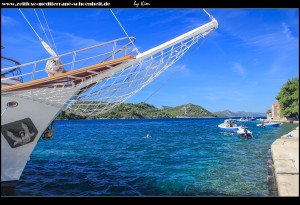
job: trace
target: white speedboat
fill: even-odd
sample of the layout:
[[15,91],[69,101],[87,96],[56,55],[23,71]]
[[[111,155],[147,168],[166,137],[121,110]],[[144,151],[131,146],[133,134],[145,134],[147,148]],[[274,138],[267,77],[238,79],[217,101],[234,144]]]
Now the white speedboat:
[[232,119],[225,119],[227,120],[223,120],[225,121],[217,126],[222,130],[227,132],[231,132],[233,133],[237,132],[238,128],[237,123],[236,125],[236,120]]
[[[66,110],[84,116],[96,116],[110,110],[138,92],[147,85],[178,60],[194,45],[218,27],[218,21],[209,15],[211,21],[164,43],[144,52],[139,52],[134,44],[135,38],[128,36],[67,53],[59,55],[46,43],[40,37],[20,9],[21,13],[51,57],[28,63],[21,64],[10,58],[2,58],[1,63],[1,190],[12,188],[16,185],[31,154],[41,137],[45,139],[50,139],[54,132],[53,121],[62,111]],[[4,60],[14,64],[8,67]],[[28,13],[34,11],[26,9]],[[28,52],[23,55],[32,54]],[[42,29],[48,31],[52,29]]]
[[252,133],[247,127],[239,126],[237,132],[238,135],[240,135],[240,137],[247,138],[252,138]]
[[262,128],[271,127],[277,127],[281,126],[282,123],[276,122],[267,122],[269,123],[265,123],[257,124],[257,126]]
[[257,119],[255,117],[251,117],[250,120],[251,121],[255,121]]
[[242,122],[246,121],[250,121],[250,119],[246,117],[241,117],[238,121]]

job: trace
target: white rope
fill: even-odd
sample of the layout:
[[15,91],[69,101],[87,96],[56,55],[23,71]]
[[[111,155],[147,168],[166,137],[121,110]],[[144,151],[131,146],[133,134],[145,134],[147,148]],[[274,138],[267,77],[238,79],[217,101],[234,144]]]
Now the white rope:
[[215,18],[204,9],[203,10],[210,18],[211,19]]
[[50,29],[45,16],[43,10],[41,9],[45,22],[46,22],[47,28],[50,34],[53,44],[57,54],[59,55],[55,42]]
[[39,39],[41,41],[42,41],[41,37],[40,37],[32,26],[23,13],[20,9],[19,10],[23,16],[24,18],[32,29]]
[[42,24],[35,9],[34,10],[34,11],[38,20],[43,31],[50,46],[51,46],[51,44],[46,33]]
[[181,70],[186,63],[190,60],[192,56],[200,47],[205,42],[206,38],[204,38],[201,44],[195,49],[193,53],[190,53],[189,57],[185,60],[185,62],[180,65],[182,66],[180,66],[176,69],[174,71],[167,79],[164,83],[163,81],[162,84],[152,93],[142,102],[146,102],[154,95],[166,84]]
[[133,42],[129,37],[129,36],[126,31],[123,27],[120,22],[116,16],[113,12],[111,8],[110,10],[111,12],[120,26],[126,35],[128,37],[135,48],[138,54],[140,54],[140,51],[139,53],[138,49]]

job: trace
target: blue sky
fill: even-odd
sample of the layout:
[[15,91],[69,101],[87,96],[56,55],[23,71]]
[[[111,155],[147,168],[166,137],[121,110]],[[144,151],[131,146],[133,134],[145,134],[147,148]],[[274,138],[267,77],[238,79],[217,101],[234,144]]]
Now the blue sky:
[[[209,35],[201,46],[197,44],[179,61],[167,70],[149,85],[127,101],[135,103],[144,101],[151,96],[147,102],[157,107],[165,106],[175,106],[188,103],[198,104],[212,112],[228,109],[234,111],[265,112],[276,101],[275,97],[287,80],[299,75],[299,9],[225,9],[219,8],[206,10],[219,21],[219,28]],[[79,9],[46,8],[43,10],[46,17],[59,53],[60,54],[126,36],[108,9],[77,8]],[[160,9],[112,9],[130,36],[137,37],[135,44],[141,53],[149,49],[210,21],[207,15],[200,9]],[[24,63],[48,57],[38,39],[17,9],[1,9],[1,45],[6,47],[1,51],[2,55],[13,58]],[[42,38],[46,39],[36,17],[33,9],[21,9]]]

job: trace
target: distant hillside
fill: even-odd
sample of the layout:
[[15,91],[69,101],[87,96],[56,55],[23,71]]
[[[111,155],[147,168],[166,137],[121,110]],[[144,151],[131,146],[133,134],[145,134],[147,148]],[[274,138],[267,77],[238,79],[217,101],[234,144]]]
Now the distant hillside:
[[[113,109],[103,114],[100,114],[96,116],[90,117],[88,117],[88,119],[107,118],[111,119],[118,118],[118,119],[123,118],[170,118],[171,116],[167,113],[157,108],[152,105],[143,102],[141,103],[136,104],[130,103],[121,103],[120,105]],[[67,112],[63,112],[57,117],[60,119],[87,119],[84,117],[80,116]]]
[[233,112],[229,110],[223,110],[225,111],[221,111],[215,112],[213,113],[219,117],[265,117],[266,115],[267,114],[256,112],[244,112],[246,111]]
[[172,117],[216,117],[216,115],[207,110],[200,106],[189,103],[189,104],[177,106],[175,107],[162,106],[161,110],[168,114]]
[[[189,103],[189,104],[173,107],[167,106],[163,106],[159,109],[152,105],[143,102],[138,104],[128,103],[122,103],[115,108],[103,114],[91,117],[87,117],[88,119],[107,118],[112,119],[119,118],[117,119],[126,118],[132,119],[135,118],[174,118],[179,117],[183,118],[196,117],[257,117],[265,117],[265,113],[261,113],[243,112],[244,111],[236,112],[232,112],[228,110],[213,113],[200,106]],[[64,111],[58,117],[58,119],[87,119],[85,117]],[[71,106],[77,106],[75,104]]]
[[[88,117],[88,119],[107,118],[112,119],[119,118],[117,119],[126,118],[165,118],[188,117],[217,117],[216,115],[207,110],[200,106],[191,104],[183,105],[175,107],[163,106],[159,109],[152,105],[143,102],[138,104],[128,103],[123,103],[111,110],[103,114],[91,117]],[[75,115],[66,111],[61,113],[58,117],[58,119],[86,119],[86,117]],[[77,105],[72,105],[75,106]]]
[[171,116],[167,113],[157,108],[152,105],[142,102],[137,104],[129,103],[125,104],[124,102],[115,108],[105,113],[98,116],[98,118],[170,118]]

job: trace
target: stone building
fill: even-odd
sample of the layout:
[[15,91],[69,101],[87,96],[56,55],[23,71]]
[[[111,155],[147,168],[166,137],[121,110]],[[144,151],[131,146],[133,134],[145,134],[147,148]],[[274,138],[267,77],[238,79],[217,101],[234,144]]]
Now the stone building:
[[269,120],[278,121],[282,121],[287,119],[285,117],[283,118],[280,117],[280,106],[278,102],[275,102],[272,106],[271,112],[267,114],[267,119]]
[[272,116],[273,120],[280,120],[280,106],[278,102],[275,102],[272,106]]

